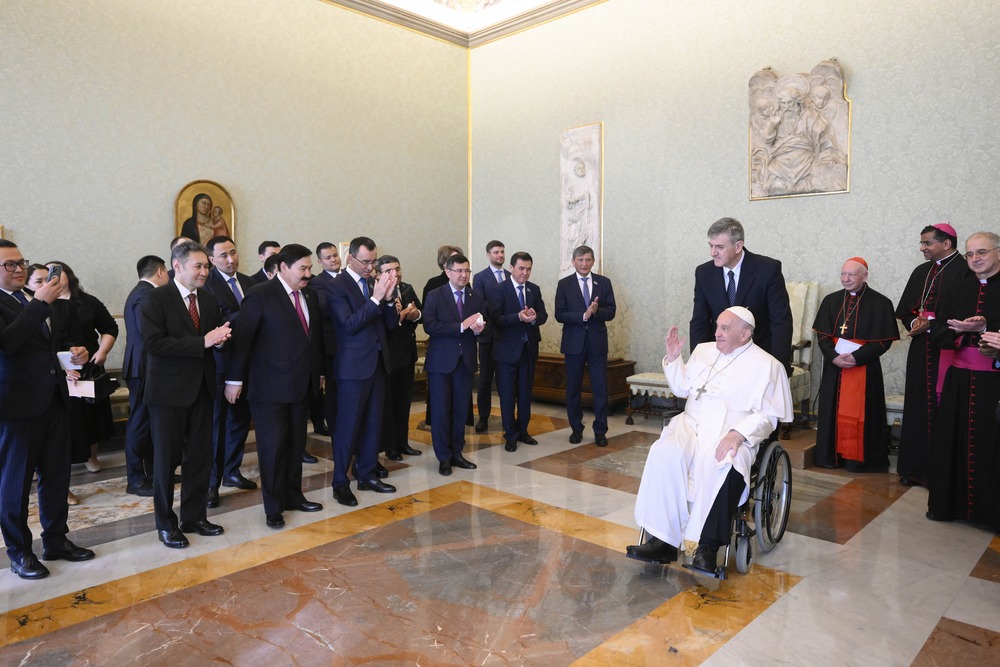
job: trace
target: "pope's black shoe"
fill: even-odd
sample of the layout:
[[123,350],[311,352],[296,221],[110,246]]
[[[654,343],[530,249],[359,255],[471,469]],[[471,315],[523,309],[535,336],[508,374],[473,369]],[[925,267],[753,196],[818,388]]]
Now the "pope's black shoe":
[[641,545],[631,545],[627,547],[626,552],[627,557],[648,562],[660,564],[666,564],[676,561],[678,557],[678,552],[677,548],[650,534],[648,541]]
[[91,550],[80,547],[76,545],[64,537],[60,542],[43,548],[42,560],[65,560],[73,562],[85,561],[94,558],[95,553]]
[[717,576],[717,561],[718,547],[714,547],[699,545],[695,551],[691,561],[691,568],[714,577]]
[[37,560],[34,554],[29,552],[19,560],[11,559],[10,569],[21,578],[26,579],[40,579],[49,576],[49,570]]

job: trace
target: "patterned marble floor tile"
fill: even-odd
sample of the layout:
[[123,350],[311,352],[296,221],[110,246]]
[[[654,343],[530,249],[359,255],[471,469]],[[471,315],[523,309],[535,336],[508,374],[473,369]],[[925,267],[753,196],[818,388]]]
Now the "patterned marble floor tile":
[[1000,536],[996,536],[992,541],[980,560],[970,575],[970,576],[982,579],[996,583],[1000,583]]
[[1000,632],[995,632],[943,617],[913,662],[912,667],[978,667],[1000,664]]
[[[806,510],[790,513],[788,528],[792,532],[833,542],[844,544],[906,492],[907,488],[898,484],[898,478],[894,473],[858,475]],[[795,475],[793,475],[793,500],[795,497]]]

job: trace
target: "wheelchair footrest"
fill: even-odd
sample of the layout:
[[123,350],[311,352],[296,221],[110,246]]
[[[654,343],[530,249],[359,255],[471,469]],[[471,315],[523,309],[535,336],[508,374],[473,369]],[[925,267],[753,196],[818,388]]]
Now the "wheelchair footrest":
[[697,575],[705,576],[715,578],[721,580],[726,580],[727,578],[726,570],[724,566],[718,566],[714,572],[701,569],[690,563],[686,563],[682,565],[682,567],[691,571]]

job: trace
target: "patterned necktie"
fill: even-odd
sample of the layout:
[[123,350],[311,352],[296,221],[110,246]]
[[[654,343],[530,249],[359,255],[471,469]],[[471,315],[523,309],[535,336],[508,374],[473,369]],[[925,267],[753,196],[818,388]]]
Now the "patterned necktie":
[[459,290],[455,290],[456,304],[458,312],[460,319],[464,321],[464,312],[462,296],[462,292]]
[[591,303],[591,297],[587,278],[579,278],[582,282],[582,287],[584,300],[587,307],[589,307]]
[[237,281],[235,277],[231,277],[228,282],[233,292],[236,299],[238,305],[241,305],[243,298],[242,294],[240,290],[237,285]]
[[735,275],[733,270],[729,270],[728,275],[729,280],[727,292],[729,305],[733,307],[736,303],[736,294]]
[[524,285],[518,285],[518,294],[519,304],[522,311],[526,308],[526,304],[524,294]]
[[196,302],[196,294],[192,292],[187,296],[189,304],[188,310],[196,330],[200,332],[200,319]]
[[360,278],[358,281],[362,289],[365,299],[369,299],[370,295],[367,282],[364,278]]
[[292,293],[296,312],[306,334],[308,337],[309,331],[309,327],[301,304],[299,291],[295,289]]

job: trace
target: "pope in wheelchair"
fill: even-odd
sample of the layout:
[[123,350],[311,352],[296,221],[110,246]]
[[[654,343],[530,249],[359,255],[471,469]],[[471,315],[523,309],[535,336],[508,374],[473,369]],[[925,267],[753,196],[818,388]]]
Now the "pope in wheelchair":
[[[681,358],[682,343],[675,325],[667,333],[663,370],[673,395],[687,399],[684,412],[671,419],[649,451],[636,501],[635,520],[642,529],[640,544],[627,547],[627,557],[663,565],[678,560],[679,549],[693,555],[689,567],[703,574],[724,578],[717,568],[718,548],[730,544],[734,517],[751,493],[752,470],[759,446],[775,431],[778,422],[794,418],[787,375],[781,363],[751,341],[755,320],[748,308],[731,307],[718,316],[714,343],[704,343],[695,347],[686,365]],[[772,448],[767,448],[769,477],[773,477],[776,462],[782,465],[785,482],[780,531],[784,532],[791,481],[787,455],[776,443],[771,443],[778,455],[771,458]],[[746,570],[752,557],[745,521],[740,528]],[[767,504],[763,517],[758,511],[757,532],[768,528],[774,510]],[[765,486],[770,493],[781,480],[769,479]],[[772,537],[758,534],[762,547]]]

